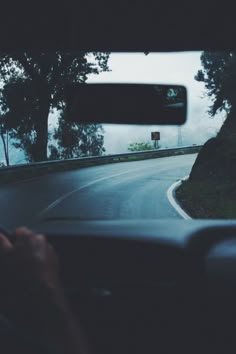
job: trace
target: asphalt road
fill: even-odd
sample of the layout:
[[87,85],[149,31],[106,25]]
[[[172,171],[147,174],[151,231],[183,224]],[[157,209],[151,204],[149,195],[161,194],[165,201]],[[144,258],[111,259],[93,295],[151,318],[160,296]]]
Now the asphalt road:
[[170,185],[179,179],[189,174],[197,154],[179,156],[131,162],[119,163],[86,168],[74,171],[56,173],[0,187],[0,224],[10,229],[20,225],[30,225],[40,218],[57,218],[100,219],[131,219],[146,218],[150,219],[169,218],[181,218],[169,202],[166,193]]

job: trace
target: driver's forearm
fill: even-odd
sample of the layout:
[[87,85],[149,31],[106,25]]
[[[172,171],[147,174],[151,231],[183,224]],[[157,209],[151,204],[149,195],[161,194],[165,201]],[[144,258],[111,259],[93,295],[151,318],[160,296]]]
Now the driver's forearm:
[[55,351],[60,354],[91,354],[91,351],[89,350],[87,340],[78,319],[72,312],[66,300],[62,291],[56,292],[47,289],[44,293],[40,300],[43,307],[41,307],[43,312],[40,316],[41,320],[41,325],[45,326],[43,331],[45,335],[45,338],[51,342],[53,347],[55,347]]
[[79,322],[72,313],[70,309],[67,306],[62,308],[57,308],[56,311],[58,311],[57,317],[58,321],[54,329],[54,333],[57,344],[60,348],[60,353],[71,354],[90,354],[87,341],[85,338],[85,335]]

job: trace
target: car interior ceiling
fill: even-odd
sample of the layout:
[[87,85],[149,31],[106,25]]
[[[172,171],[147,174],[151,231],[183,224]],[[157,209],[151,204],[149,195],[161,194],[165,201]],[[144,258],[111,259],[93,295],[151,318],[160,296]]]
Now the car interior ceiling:
[[[104,225],[93,237],[81,237],[87,233],[86,228],[77,232],[80,222],[68,226],[69,236],[65,236],[68,229],[62,228],[61,235],[55,234],[52,224],[38,225],[38,229],[47,230],[50,240],[60,255],[62,277],[74,309],[82,318],[95,353],[169,353],[173,352],[192,353],[206,352],[211,353],[226,353],[236,348],[236,309],[235,305],[236,283],[232,281],[223,289],[221,283],[208,282],[202,260],[199,263],[199,255],[192,251],[187,253],[182,245],[157,242],[150,238],[137,240],[134,233],[132,240],[127,238],[125,223],[114,223],[113,227]],[[26,8],[17,3],[14,12],[7,9],[0,23],[0,47],[2,52],[28,49],[33,50],[72,50],[133,51],[150,52],[154,51],[211,50],[233,50],[236,45],[235,12],[229,7],[222,11],[222,3],[205,2],[201,7],[199,3],[183,1],[178,2],[150,1],[110,2],[106,1],[69,3],[65,1],[59,7],[38,5],[36,12],[33,3]],[[174,230],[190,235],[198,230],[198,224],[194,224],[186,231],[184,221],[172,226]],[[118,230],[123,229],[121,238],[111,237],[113,228]],[[165,223],[154,231],[161,234]],[[199,225],[213,227],[214,223],[208,223]],[[232,267],[236,265],[232,260]],[[236,280],[236,267],[234,274]],[[80,237],[75,237],[78,232]]]
[[55,6],[51,3],[35,7],[33,2],[26,6],[19,2],[15,2],[13,12],[12,5],[4,4],[2,8],[4,16],[0,24],[0,42],[2,51],[29,49],[36,50],[53,50],[58,49],[77,50],[130,51],[169,51],[192,50],[226,50],[235,48],[235,33],[234,4],[230,2],[225,2],[223,12],[221,2],[204,1],[204,5],[198,2],[190,2],[185,0],[164,2],[152,0],[145,1],[109,1],[105,0],[85,2],[71,0],[66,2],[60,2],[60,6]]

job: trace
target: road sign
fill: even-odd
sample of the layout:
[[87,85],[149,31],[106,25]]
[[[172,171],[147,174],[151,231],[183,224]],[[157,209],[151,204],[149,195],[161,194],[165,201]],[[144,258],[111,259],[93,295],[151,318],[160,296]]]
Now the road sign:
[[151,132],[151,140],[160,140],[160,132]]

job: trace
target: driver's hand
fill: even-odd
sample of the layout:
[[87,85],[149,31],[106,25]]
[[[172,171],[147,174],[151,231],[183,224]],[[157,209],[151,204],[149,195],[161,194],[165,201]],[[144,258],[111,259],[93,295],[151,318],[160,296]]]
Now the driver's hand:
[[20,320],[24,319],[28,320],[27,317],[43,316],[43,312],[48,310],[48,306],[54,302],[60,306],[64,300],[59,279],[58,266],[58,262],[57,257],[52,247],[47,241],[44,235],[34,233],[26,228],[18,228],[14,233],[15,243],[10,242],[4,234],[0,234],[0,312],[5,314],[10,317],[21,317]]
[[[14,275],[18,278],[24,277],[26,281],[35,279],[41,285],[56,289],[59,285],[58,268],[58,262],[57,257],[51,245],[47,241],[44,235],[34,233],[26,228],[17,228],[15,232],[15,242],[13,245],[6,237],[6,236],[0,233],[0,256],[8,260],[7,265],[14,268],[10,270],[17,272]],[[28,283],[28,287],[32,284]],[[22,275],[20,271],[24,272]]]
[[40,340],[45,347],[55,348],[51,352],[60,352],[64,354],[76,354],[81,353],[86,354],[90,352],[88,342],[78,318],[74,315],[65,299],[59,279],[58,266],[58,262],[57,257],[52,247],[43,235],[34,233],[26,228],[20,228],[15,231],[15,243],[10,242],[4,234],[0,234],[0,313],[6,314],[8,318],[29,331]]

